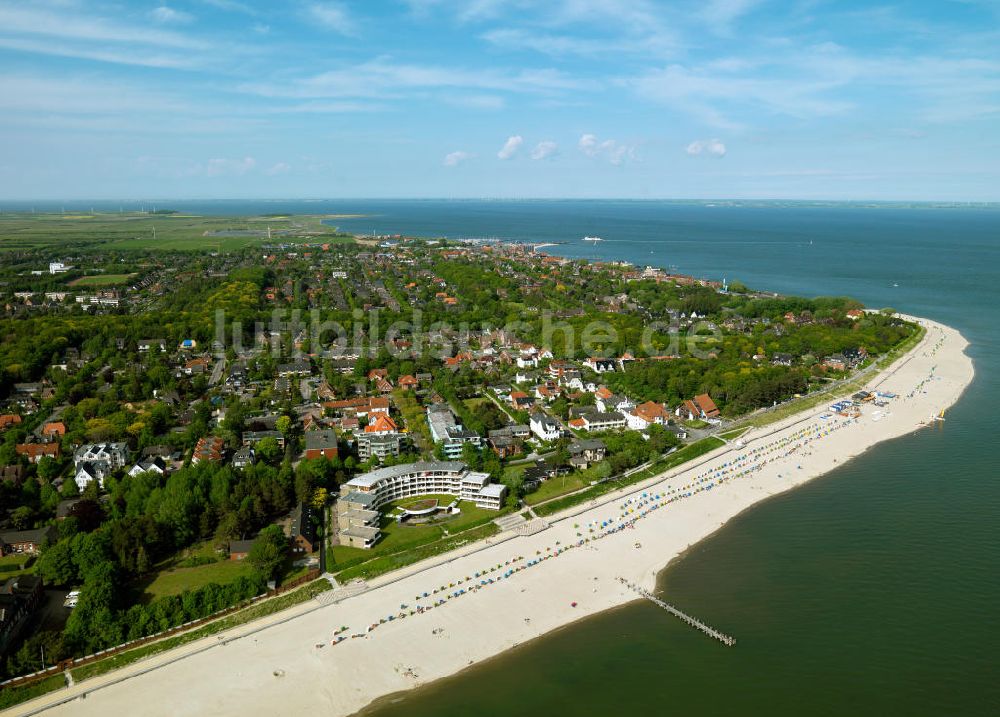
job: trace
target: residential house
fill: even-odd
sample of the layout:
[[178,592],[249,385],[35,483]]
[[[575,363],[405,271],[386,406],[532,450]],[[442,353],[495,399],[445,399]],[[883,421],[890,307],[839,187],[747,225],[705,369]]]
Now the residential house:
[[6,531],[0,532],[0,556],[5,556],[13,554],[26,554],[37,555],[46,545],[54,543],[58,540],[58,531],[54,525],[36,529],[19,531]]
[[299,377],[307,377],[311,375],[312,369],[308,360],[301,359],[297,359],[292,362],[278,365],[276,370],[279,377],[285,378],[298,376]]
[[312,520],[312,511],[310,506],[301,502],[290,514],[286,533],[292,544],[292,551],[299,554],[306,553],[311,553],[317,548],[317,542],[315,530]]
[[134,465],[128,472],[128,475],[133,477],[143,473],[150,472],[162,475],[167,472],[167,467],[165,461],[159,457],[141,460]]
[[613,359],[609,359],[594,357],[589,357],[584,362],[585,366],[597,373],[614,372],[616,367],[616,361]]
[[848,367],[848,362],[846,357],[842,354],[834,354],[826,357],[823,361],[823,366],[834,371],[846,371]]
[[635,408],[635,403],[626,397],[614,394],[606,395],[602,395],[598,394],[595,398],[595,404],[598,409],[603,412],[629,412]]
[[558,422],[550,416],[540,412],[535,412],[530,417],[529,425],[532,432],[540,439],[544,441],[553,441],[558,439],[562,433]]
[[249,554],[255,541],[253,540],[235,540],[229,542],[228,546],[229,560],[236,561],[244,560]]
[[712,422],[717,422],[720,417],[720,412],[715,403],[708,394],[700,394],[689,400],[684,401],[676,410],[676,415],[686,420],[700,420]]
[[310,431],[305,434],[305,459],[313,459],[323,457],[330,459],[336,458],[338,454],[337,437],[335,431],[331,429],[318,430]]
[[664,426],[668,424],[670,419],[670,414],[666,407],[662,404],[650,401],[638,405],[630,412],[625,413],[626,422],[629,428],[635,430],[645,430],[651,425],[657,425]]
[[461,456],[464,444],[468,443],[480,449],[483,440],[475,431],[468,430],[458,423],[448,404],[443,403],[427,406],[427,418],[432,438],[435,443],[441,444],[445,455],[448,459],[456,459]]
[[522,391],[511,391],[509,400],[512,406],[516,410],[529,410],[534,404],[534,398]]
[[163,339],[146,339],[137,341],[137,349],[141,352],[146,352],[151,350],[155,347],[164,352],[166,348],[166,341]]
[[597,411],[588,411],[569,422],[571,427],[578,430],[584,430],[590,432],[598,432],[621,429],[627,426],[625,415],[617,411],[609,411],[605,412]]
[[56,442],[48,443],[33,443],[17,444],[15,447],[16,454],[25,456],[29,462],[37,464],[43,457],[48,456],[57,459],[61,456],[60,444]]
[[599,439],[591,439],[587,440],[580,440],[572,442],[568,449],[570,456],[570,464],[575,467],[581,469],[585,469],[590,465],[604,459],[606,455],[606,445]]
[[222,461],[225,445],[224,441],[221,437],[213,436],[206,436],[199,439],[193,452],[191,461],[193,465],[203,462],[219,463]]
[[241,443],[243,447],[253,447],[262,440],[270,438],[275,440],[278,446],[283,449],[285,446],[285,438],[283,434],[276,430],[258,430],[256,431],[244,431],[241,436]]
[[25,574],[8,579],[0,588],[0,654],[6,653],[12,648],[43,600],[43,590],[42,579],[35,575]]
[[235,452],[232,459],[231,464],[234,468],[242,469],[248,467],[254,463],[255,456],[253,448],[245,445]]
[[60,421],[52,421],[44,424],[41,432],[43,437],[58,439],[64,436],[66,432],[66,427],[64,423]]

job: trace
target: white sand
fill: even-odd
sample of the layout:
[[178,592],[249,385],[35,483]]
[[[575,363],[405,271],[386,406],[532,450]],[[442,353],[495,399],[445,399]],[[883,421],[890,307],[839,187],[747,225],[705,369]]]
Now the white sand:
[[[829,412],[825,406],[743,436],[744,448],[731,445],[627,493],[608,496],[530,537],[514,537],[469,554],[439,559],[374,581],[372,590],[335,604],[309,603],[256,623],[163,654],[20,706],[9,714],[96,715],[231,715],[352,714],[377,698],[446,676],[568,623],[637,598],[615,580],[618,575],[652,590],[656,574],[672,559],[753,504],[836,468],[876,443],[916,430],[954,403],[973,378],[972,361],[962,353],[968,342],[955,330],[921,319],[929,331],[920,345],[868,385],[900,394],[885,410],[867,404],[859,421],[818,417]],[[620,518],[626,501],[644,493],[671,496],[700,477],[757,450],[739,472],[753,465],[763,467],[698,493],[662,506],[623,530],[572,549],[424,613],[385,623],[366,636],[331,646],[333,631],[345,624],[348,636],[401,611],[399,606],[431,605],[441,594],[416,602],[416,595],[456,582],[447,594],[479,582],[459,582],[476,571],[524,556],[513,568],[579,541],[578,533],[595,539],[601,531],[589,532],[590,522]],[[825,434],[806,443],[798,432],[817,430]],[[495,579],[509,567],[488,574]]]

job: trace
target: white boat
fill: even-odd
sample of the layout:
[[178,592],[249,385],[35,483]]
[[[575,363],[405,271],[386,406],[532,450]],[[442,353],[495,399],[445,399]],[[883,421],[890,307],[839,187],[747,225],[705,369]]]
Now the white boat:
[[583,239],[583,241],[592,242],[598,242],[602,241],[602,238],[598,237],[586,236]]

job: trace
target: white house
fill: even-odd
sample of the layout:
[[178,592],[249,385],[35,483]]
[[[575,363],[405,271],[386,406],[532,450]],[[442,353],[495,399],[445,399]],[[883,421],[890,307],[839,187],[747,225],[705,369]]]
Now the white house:
[[630,429],[635,430],[645,430],[651,425],[659,425],[664,426],[669,423],[670,413],[664,405],[651,401],[638,405],[632,410],[625,413],[625,418]]
[[81,491],[85,489],[87,485],[92,482],[97,481],[99,485],[103,487],[103,480],[107,473],[106,467],[95,463],[80,463],[77,467],[74,479],[78,487]]
[[584,364],[589,368],[597,373],[611,372],[615,372],[616,363],[614,359],[609,359],[592,357],[585,359]]
[[540,412],[535,412],[530,418],[529,425],[531,430],[539,439],[547,441],[553,441],[558,439],[560,435],[560,431],[559,424],[552,418]]
[[620,429],[626,427],[626,418],[622,413],[615,411],[609,412],[589,412],[582,415],[578,418],[582,423],[582,428],[590,432],[597,432]]
[[611,396],[603,397],[599,395],[595,398],[595,404],[601,412],[619,411],[625,413],[632,411],[635,407],[635,403],[626,397],[613,394]]
[[161,458],[156,457],[151,459],[138,462],[128,471],[128,475],[134,477],[142,473],[151,472],[163,475],[166,471],[166,465]]
[[81,463],[90,462],[106,462],[112,471],[122,468],[126,465],[128,458],[128,448],[126,442],[108,443],[85,444],[79,447],[74,454],[74,464],[78,467]]
[[65,273],[72,269],[72,266],[64,264],[62,261],[55,261],[49,263],[49,273],[53,275],[61,273]]

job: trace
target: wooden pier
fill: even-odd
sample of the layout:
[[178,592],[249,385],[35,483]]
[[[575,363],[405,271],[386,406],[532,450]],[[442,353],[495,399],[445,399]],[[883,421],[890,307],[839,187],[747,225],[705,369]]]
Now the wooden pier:
[[709,626],[672,605],[656,597],[640,587],[627,581],[619,576],[618,581],[639,595],[655,604],[659,607],[678,618],[690,626],[719,641],[728,647],[736,646],[736,639]]

